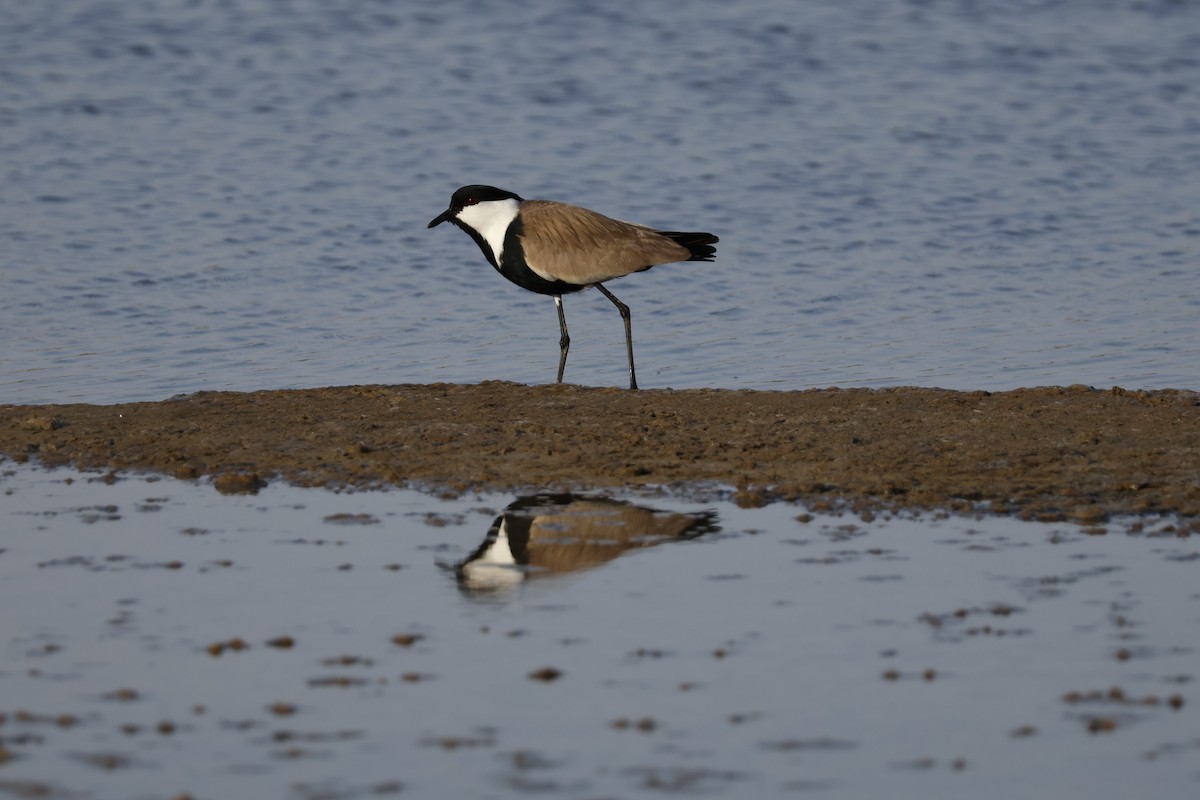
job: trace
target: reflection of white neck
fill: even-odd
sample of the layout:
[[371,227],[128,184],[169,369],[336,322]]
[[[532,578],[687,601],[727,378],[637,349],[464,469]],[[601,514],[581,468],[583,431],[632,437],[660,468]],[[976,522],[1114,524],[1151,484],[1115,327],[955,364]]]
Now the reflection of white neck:
[[511,550],[507,530],[507,519],[502,519],[495,539],[477,558],[462,566],[462,572],[467,584],[473,589],[501,589],[516,586],[524,580],[524,573],[518,566]]

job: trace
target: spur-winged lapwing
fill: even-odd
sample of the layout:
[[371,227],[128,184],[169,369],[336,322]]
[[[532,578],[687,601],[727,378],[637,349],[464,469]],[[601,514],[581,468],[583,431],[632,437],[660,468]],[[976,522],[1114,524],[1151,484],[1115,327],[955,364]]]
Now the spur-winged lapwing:
[[714,511],[688,512],[665,512],[604,497],[567,494],[538,494],[519,498],[504,509],[491,525],[483,543],[468,557],[454,566],[460,587],[470,593],[496,592],[513,588],[530,578],[549,577],[587,570],[606,563],[631,550],[641,550],[669,542],[687,540],[721,530]]
[[712,261],[718,237],[706,232],[664,232],[639,224],[612,219],[581,207],[545,200],[524,200],[515,193],[485,185],[468,185],[453,192],[449,208],[428,223],[429,229],[447,221],[460,227],[474,239],[491,265],[510,281],[528,290],[555,298],[561,333],[557,381],[561,384],[570,342],[562,304],[562,295],[595,286],[618,308],[624,323],[631,390],[637,387],[633,356],[630,311],[602,283],[661,264],[686,261]]

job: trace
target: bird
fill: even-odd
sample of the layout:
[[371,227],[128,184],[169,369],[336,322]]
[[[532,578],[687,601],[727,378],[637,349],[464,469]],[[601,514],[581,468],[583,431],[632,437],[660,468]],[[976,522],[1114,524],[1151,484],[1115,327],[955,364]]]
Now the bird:
[[510,191],[487,185],[466,185],[453,192],[448,208],[428,223],[430,229],[448,221],[465,231],[479,246],[488,262],[504,277],[524,289],[554,298],[560,327],[560,355],[556,383],[562,383],[570,341],[562,300],[563,295],[595,287],[615,305],[623,320],[631,391],[637,389],[629,308],[604,285],[607,281],[662,264],[689,261],[712,261],[719,238],[708,232],[661,231],[641,224],[614,219],[579,206],[549,200],[525,199]]
[[643,549],[672,541],[683,541],[720,530],[716,511],[666,512],[602,496],[557,493],[523,496],[509,504],[492,523],[483,542],[469,557],[453,566],[460,587],[472,594],[498,592],[513,588],[528,579],[563,575],[597,567],[631,550]]

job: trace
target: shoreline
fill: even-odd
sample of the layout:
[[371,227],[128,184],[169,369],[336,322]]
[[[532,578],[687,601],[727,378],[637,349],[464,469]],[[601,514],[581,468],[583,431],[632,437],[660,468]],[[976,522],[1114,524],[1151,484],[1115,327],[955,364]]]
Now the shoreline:
[[273,479],[306,486],[373,488],[401,485],[454,494],[474,490],[668,488],[700,496],[736,489],[734,500],[745,506],[784,500],[822,509],[988,512],[1098,526],[1117,516],[1172,516],[1180,533],[1200,532],[1200,393],[1183,390],[1130,391],[1079,386],[967,392],[913,387],[784,391],[730,390],[639,390],[487,382],[479,384],[380,385],[244,392],[204,392],[156,402],[0,406],[0,453],[15,461],[98,470],[154,472],[185,479],[212,478],[220,491],[253,491]]

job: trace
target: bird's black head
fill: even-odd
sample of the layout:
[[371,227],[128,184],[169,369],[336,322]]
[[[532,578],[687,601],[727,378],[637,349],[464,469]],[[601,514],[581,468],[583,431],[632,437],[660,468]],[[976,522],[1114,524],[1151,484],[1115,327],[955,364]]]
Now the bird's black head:
[[441,214],[430,222],[427,227],[431,228],[443,222],[453,220],[463,208],[482,202],[512,199],[519,201],[523,200],[517,194],[496,187],[485,185],[468,185],[460,188],[453,193],[449,207]]

